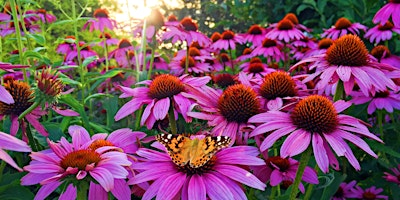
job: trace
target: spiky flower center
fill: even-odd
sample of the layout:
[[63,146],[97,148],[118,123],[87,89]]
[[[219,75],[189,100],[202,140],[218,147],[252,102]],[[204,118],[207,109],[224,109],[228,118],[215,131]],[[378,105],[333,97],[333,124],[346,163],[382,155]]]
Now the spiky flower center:
[[262,46],[266,48],[271,47],[277,46],[277,42],[274,40],[270,40],[272,39],[265,38],[262,43]]
[[323,38],[325,39],[321,39],[318,44],[318,49],[327,49],[333,44],[333,40],[329,38]]
[[247,32],[248,34],[255,35],[260,35],[262,34],[262,30],[261,26],[257,25],[252,25]]
[[126,48],[132,46],[131,42],[127,39],[121,39],[118,44],[118,48],[121,49]]
[[288,19],[289,20],[294,24],[296,25],[299,24],[299,21],[297,17],[294,13],[288,13],[284,18],[284,19]]
[[195,47],[190,47],[189,50],[189,55],[193,57],[198,56],[202,55],[201,54],[199,49]]
[[383,58],[386,58],[390,56],[391,54],[390,50],[385,46],[383,45],[379,45],[375,47],[371,50],[371,55],[378,59],[379,60]]
[[282,19],[278,24],[277,26],[278,30],[292,30],[294,27],[294,25],[292,21],[288,19]]
[[196,31],[198,30],[198,26],[191,18],[187,17],[185,18],[183,18],[180,23],[185,30],[188,31]]
[[384,31],[387,30],[392,30],[394,27],[393,23],[392,23],[389,21],[388,21],[383,25],[379,24],[378,26],[378,30]]
[[221,40],[221,36],[222,37],[220,33],[216,32],[215,32],[211,35],[210,40],[211,38],[212,42],[215,42],[219,40],[220,38]]
[[58,97],[61,93],[64,87],[64,85],[60,79],[58,77],[58,73],[50,68],[47,68],[36,74],[35,78],[37,82],[37,87],[41,92],[43,94],[48,96],[49,97]]
[[263,63],[256,62],[258,63],[251,63],[249,66],[249,72],[252,73],[257,74],[255,73],[260,73],[265,71],[265,69],[263,65]]
[[329,63],[333,65],[354,66],[365,66],[368,62],[368,50],[363,42],[358,36],[349,34],[350,35],[345,35],[336,40],[328,49],[326,53],[326,59]]
[[307,97],[299,102],[295,107],[290,116],[292,121],[298,128],[303,129],[311,133],[328,134],[336,130],[339,122],[338,122],[336,109],[334,107],[332,102],[328,98],[318,95],[312,95]]
[[248,55],[252,53],[252,49],[250,48],[245,48],[242,53],[242,55]]
[[336,21],[335,26],[335,28],[339,30],[344,29],[345,29],[349,28],[352,24],[347,18],[341,17],[343,18],[340,18]]
[[[188,61],[189,59],[188,66],[190,68],[195,66],[195,64],[196,64],[194,59],[190,56],[189,55]],[[186,56],[184,56],[180,61],[180,66],[183,68],[185,68],[186,64]]]
[[108,13],[109,12],[105,9],[102,9],[100,8],[95,10],[93,15],[94,15],[95,18],[109,18]]
[[9,115],[13,114],[15,115],[19,115],[27,109],[33,104],[31,101],[33,98],[32,93],[33,95],[33,92],[28,84],[15,80],[7,80],[4,84],[4,88],[8,91],[13,98],[15,103],[11,104],[7,104],[2,102],[0,102],[0,114],[3,115]]
[[376,194],[373,193],[369,191],[365,191],[367,192],[364,192],[362,196],[364,197],[361,199],[368,200],[375,200],[376,198]]
[[103,33],[105,34],[101,33],[99,37],[101,39],[103,38],[110,39],[113,37],[108,33]]
[[213,165],[214,166],[217,159],[218,158],[214,155],[213,157],[202,166],[197,168],[193,168],[188,164],[182,167],[175,165],[178,169],[178,171],[185,173],[190,176],[195,174],[200,175],[201,175],[208,172],[213,169]]
[[233,32],[229,30],[225,30],[222,34],[222,36],[221,36],[223,40],[230,40],[234,38],[234,32]]
[[290,166],[290,163],[288,159],[287,158],[283,158],[279,156],[272,156],[274,157],[269,157],[266,161],[267,165],[272,169],[276,168],[274,166],[278,167],[281,172],[284,172],[288,170]]
[[374,97],[377,98],[387,98],[390,94],[391,93],[387,90],[383,91],[379,91],[375,93]]
[[278,97],[289,97],[296,96],[297,92],[295,88],[296,84],[290,75],[285,72],[281,71],[277,71],[269,74],[265,76],[264,81],[261,85],[260,88],[260,95],[269,100],[270,100],[274,99]]
[[196,40],[195,42],[191,42],[193,43],[189,46],[192,47],[199,49],[203,49],[203,48]]
[[100,154],[92,150],[84,149],[75,151],[69,153],[62,159],[60,164],[63,169],[67,169],[69,167],[73,168],[77,168],[80,170],[85,170],[86,166],[88,165],[95,164],[95,165],[101,161],[101,159]]
[[152,98],[158,99],[162,99],[168,97],[173,97],[173,96],[178,94],[183,91],[184,91],[184,86],[180,79],[178,77],[171,75],[167,74],[163,74],[156,77],[150,85],[149,88],[149,96]]
[[231,61],[230,60],[230,58],[228,54],[226,53],[222,53],[218,56],[220,57],[220,61],[223,62],[223,63]]
[[167,21],[169,22],[173,22],[178,21],[177,17],[174,15],[172,14],[168,16]]
[[219,87],[223,88],[225,88],[227,87],[235,84],[236,83],[233,76],[230,74],[224,73],[226,74],[219,74],[214,77],[213,76],[213,80]]
[[88,148],[94,151],[95,150],[101,147],[108,146],[116,146],[111,142],[103,139],[99,139],[97,140],[96,140],[90,144]]
[[257,57],[253,57],[252,59],[251,57],[250,64],[255,63],[262,63],[261,59]]
[[260,109],[260,104],[258,100],[257,101],[257,96],[255,92],[249,87],[241,84],[237,84],[228,87],[223,93],[220,97],[218,101],[218,107],[221,113],[226,119],[228,122],[247,123],[248,119],[256,114],[258,114]]

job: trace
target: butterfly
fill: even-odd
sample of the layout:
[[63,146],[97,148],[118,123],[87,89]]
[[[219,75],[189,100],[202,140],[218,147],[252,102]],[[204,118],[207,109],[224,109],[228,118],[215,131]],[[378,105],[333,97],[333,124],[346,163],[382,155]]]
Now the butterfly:
[[214,155],[217,151],[228,146],[231,142],[231,138],[224,136],[216,136],[218,137],[207,136],[202,139],[197,138],[191,139],[183,135],[164,134],[160,134],[155,136],[157,141],[164,145],[167,150],[170,157],[175,164],[182,167],[187,165],[189,163],[190,168],[198,168],[206,164]]

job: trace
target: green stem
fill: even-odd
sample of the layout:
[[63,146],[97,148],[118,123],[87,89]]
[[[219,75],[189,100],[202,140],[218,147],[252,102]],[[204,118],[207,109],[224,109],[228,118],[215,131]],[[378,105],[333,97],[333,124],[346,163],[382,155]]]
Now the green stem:
[[188,73],[189,61],[189,47],[190,49],[189,44],[187,44],[186,50],[185,65],[185,71],[184,71],[186,75]]
[[233,61],[234,57],[233,59],[233,53],[231,48],[229,48],[230,58],[231,65],[232,69],[232,71],[235,75],[236,71],[235,73],[235,67]]
[[135,116],[136,116],[135,126],[135,130],[139,130],[140,126],[141,117],[143,113],[144,109],[144,108],[142,105],[141,108],[137,111]]
[[6,162],[2,160],[1,159],[0,170],[0,182],[2,179],[2,177],[4,169],[6,165]]
[[40,102],[39,101],[35,101],[31,106],[22,113],[19,115],[18,119],[20,120],[24,118],[25,116],[31,112],[40,105]]
[[27,123],[26,130],[27,135],[29,142],[29,143],[31,147],[33,152],[38,152],[39,148],[38,145],[35,140],[31,131],[30,125],[31,124]]
[[149,80],[151,79],[152,71],[154,62],[155,52],[155,48],[151,48],[151,56],[150,60],[149,69],[147,77],[148,81]]
[[269,195],[269,199],[274,199],[277,192],[277,186],[273,186],[271,192],[270,197]]
[[174,114],[174,108],[173,110],[174,104],[173,106],[173,101],[170,99],[171,102],[168,113],[169,122],[171,130],[172,135],[173,134],[177,134],[177,125]]
[[342,80],[338,80],[337,86],[334,96],[333,101],[335,102],[339,100],[344,99],[344,85]]
[[143,58],[142,66],[143,65],[142,70],[144,73],[147,69],[146,68],[146,48],[147,44],[146,31],[147,25],[146,27],[147,23],[146,25],[146,20],[144,20],[143,23],[142,37],[141,44],[141,50]]
[[[21,21],[21,25],[22,29],[26,35],[30,34],[29,31],[28,32],[25,25],[25,21],[23,20],[19,20]],[[29,50],[32,50],[33,49],[29,37],[26,37],[27,45]],[[17,5],[21,5],[20,0],[15,0],[17,1]],[[24,14],[21,16],[25,16],[26,12],[26,10],[22,12],[23,11],[20,11]]]
[[[303,200],[309,200],[312,194],[313,190],[314,184],[309,184],[306,190],[306,192],[304,196]],[[318,175],[319,172],[319,168],[317,164],[314,168],[314,169]]]
[[87,192],[89,187],[87,182],[85,181],[81,181],[78,188],[77,189],[77,200],[86,200],[87,198]]
[[[17,38],[17,42],[19,54],[20,64],[24,65],[25,64],[25,60],[23,58],[23,46],[21,32],[19,25],[18,14],[16,8],[15,0],[11,0],[9,1],[11,7],[13,20]],[[27,72],[25,68],[22,69],[23,73],[24,81],[28,83],[28,81]]]
[[298,193],[298,187],[301,181],[303,174],[308,163],[311,157],[312,149],[311,147],[308,147],[305,152],[304,151],[300,159],[300,163],[297,170],[296,175],[296,177],[293,184],[292,185],[292,189],[291,191],[289,200],[295,200]]
[[84,79],[85,74],[85,70],[83,65],[82,64],[81,56],[80,51],[81,51],[79,43],[79,41],[78,24],[76,9],[75,0],[71,0],[72,17],[73,23],[73,27],[75,39],[75,44],[77,51],[77,60],[79,68],[80,76],[82,85],[82,95],[81,99],[83,107],[85,105],[84,103],[85,95],[84,91],[85,85],[85,77]]

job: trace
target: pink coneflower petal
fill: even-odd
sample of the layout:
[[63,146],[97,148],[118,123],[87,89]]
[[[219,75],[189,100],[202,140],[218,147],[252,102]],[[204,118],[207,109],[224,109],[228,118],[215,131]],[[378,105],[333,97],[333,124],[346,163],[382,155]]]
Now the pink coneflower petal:
[[291,127],[284,127],[280,129],[275,131],[268,136],[266,137],[269,139],[265,139],[262,143],[259,150],[264,151],[269,148],[280,138],[290,133],[296,129],[297,128],[293,126]]
[[177,173],[175,174],[170,176],[164,180],[159,189],[157,195],[156,200],[171,199],[173,199],[181,189],[186,179],[186,175],[182,173]]
[[155,117],[157,120],[161,120],[165,118],[168,112],[168,110],[170,106],[170,100],[168,97],[157,101],[154,106],[153,111],[153,113]]
[[315,159],[320,169],[325,173],[329,171],[329,166],[328,157],[325,148],[323,148],[323,142],[322,137],[318,134],[312,134],[312,145]]
[[97,181],[98,181],[103,188],[108,192],[114,187],[114,183],[113,176],[108,170],[99,168],[97,169],[89,172],[92,177]]
[[190,178],[188,189],[189,188],[191,188],[191,190],[188,190],[188,197],[190,197],[190,199],[197,200],[205,200],[206,198],[206,188],[202,177],[196,174]]
[[0,101],[5,103],[8,104],[12,104],[14,103],[14,99],[13,98],[10,94],[4,87],[0,85],[0,95],[1,93]]
[[53,182],[42,186],[36,194],[35,198],[33,199],[35,200],[44,199],[51,193],[60,186],[62,182]]
[[289,156],[291,157],[299,154],[306,150],[310,143],[311,139],[311,134],[310,134],[305,131],[300,129],[295,131],[290,134],[282,145],[280,153],[282,157],[285,157]]
[[235,166],[229,165],[216,165],[215,167],[218,171],[220,173],[234,180],[249,186],[260,190],[264,190],[265,186],[266,185],[259,180],[253,175],[247,171],[241,168]]
[[204,175],[204,184],[205,184],[208,196],[212,199],[234,199],[233,195],[230,190],[225,183],[220,180],[219,178],[214,175],[210,173]]
[[75,186],[73,184],[69,184],[65,191],[66,192],[64,192],[60,195],[59,200],[63,200],[76,199],[77,194],[77,190]]

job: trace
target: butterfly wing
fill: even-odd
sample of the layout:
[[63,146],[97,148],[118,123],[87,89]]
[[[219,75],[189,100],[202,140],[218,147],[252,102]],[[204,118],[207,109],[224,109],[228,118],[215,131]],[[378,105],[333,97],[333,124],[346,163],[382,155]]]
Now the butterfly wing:
[[192,147],[190,158],[190,164],[189,162],[190,167],[195,168],[201,167],[205,164],[214,156],[217,151],[230,145],[231,139],[227,136],[220,136],[214,137],[210,136],[206,136],[206,137],[199,141],[197,145]]
[[157,141],[164,145],[171,159],[176,165],[181,166],[185,166],[188,162],[190,158],[190,140],[189,138],[182,135],[164,134],[160,134],[155,136]]

